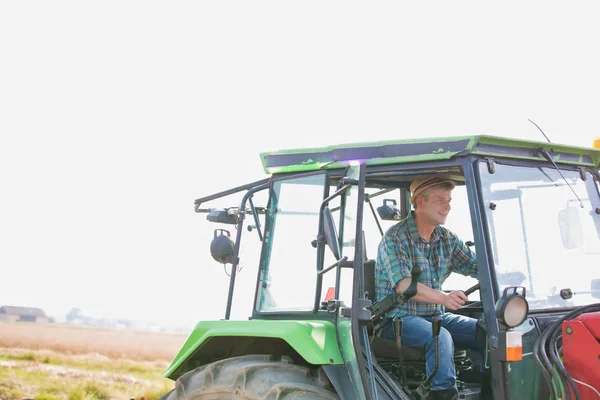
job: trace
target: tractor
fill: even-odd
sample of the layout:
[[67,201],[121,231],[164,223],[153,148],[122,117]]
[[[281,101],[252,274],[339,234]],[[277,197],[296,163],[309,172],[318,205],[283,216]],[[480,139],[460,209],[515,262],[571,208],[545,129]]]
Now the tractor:
[[[175,386],[161,399],[395,399],[432,399],[429,384],[437,369],[427,371],[424,349],[404,346],[398,325],[403,321],[395,320],[396,340],[383,339],[379,330],[392,311],[415,295],[421,269],[414,265],[409,287],[402,293],[376,299],[374,276],[378,245],[386,231],[411,213],[409,185],[417,176],[434,175],[453,180],[452,210],[445,225],[476,253],[477,278],[451,273],[444,282],[443,291],[463,290],[470,300],[453,312],[475,318],[486,351],[480,352],[454,347],[458,399],[600,399],[600,172],[600,146],[582,147],[493,136],[470,136],[346,144],[317,148],[281,150],[259,154],[267,178],[194,200],[194,210],[215,226],[209,251],[216,262],[229,266],[229,290],[223,319],[199,321],[164,374]],[[240,244],[257,248],[254,292],[244,301],[252,311],[246,320],[230,318],[240,264],[248,265]],[[228,206],[209,207],[217,201],[236,197]],[[440,326],[432,323],[434,340]]]

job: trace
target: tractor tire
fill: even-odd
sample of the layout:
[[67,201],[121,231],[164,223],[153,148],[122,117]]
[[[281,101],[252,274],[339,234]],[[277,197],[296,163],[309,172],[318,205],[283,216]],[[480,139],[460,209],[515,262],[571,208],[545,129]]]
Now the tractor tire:
[[190,371],[178,378],[172,391],[164,395],[160,400],[191,399],[206,400],[290,400],[294,399],[309,400],[340,400],[322,370],[318,373],[310,368],[294,364],[289,356],[284,356],[279,360],[274,360],[271,355],[246,355],[217,361]]

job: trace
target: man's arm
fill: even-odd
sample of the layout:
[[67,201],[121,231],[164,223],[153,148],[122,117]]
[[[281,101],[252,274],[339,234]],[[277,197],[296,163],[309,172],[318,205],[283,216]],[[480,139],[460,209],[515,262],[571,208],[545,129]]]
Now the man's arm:
[[474,252],[459,239],[455,234],[456,243],[452,255],[452,270],[458,273],[463,275],[472,277],[478,279],[478,270],[476,262],[476,257]]
[[[420,302],[440,304],[451,310],[455,310],[461,307],[468,299],[466,295],[461,291],[453,291],[447,294],[441,291],[433,289],[418,282],[417,287],[417,293],[411,300]],[[412,278],[404,278],[396,285],[396,293],[402,294],[408,287]]]

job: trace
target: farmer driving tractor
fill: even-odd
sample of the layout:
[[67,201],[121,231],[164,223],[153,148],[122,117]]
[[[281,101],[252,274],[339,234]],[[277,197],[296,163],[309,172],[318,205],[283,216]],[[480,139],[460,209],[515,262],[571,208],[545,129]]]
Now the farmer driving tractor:
[[477,278],[478,272],[474,253],[454,233],[443,227],[451,208],[451,193],[455,186],[454,181],[437,176],[424,176],[414,180],[410,186],[412,210],[406,218],[394,225],[386,232],[379,245],[375,271],[376,297],[378,301],[395,291],[400,294],[406,290],[410,283],[413,265],[419,265],[422,271],[415,296],[389,313],[380,335],[394,341],[395,334],[392,319],[397,317],[402,319],[401,333],[403,345],[415,348],[425,348],[427,370],[428,376],[433,371],[435,360],[431,319],[437,314],[441,315],[442,327],[439,336],[439,368],[431,383],[431,394],[434,399],[451,399],[458,398],[454,360],[454,346],[478,350],[476,338],[476,319],[443,311],[458,310],[468,299],[463,291],[457,290],[445,294],[441,289],[445,279],[453,272]]

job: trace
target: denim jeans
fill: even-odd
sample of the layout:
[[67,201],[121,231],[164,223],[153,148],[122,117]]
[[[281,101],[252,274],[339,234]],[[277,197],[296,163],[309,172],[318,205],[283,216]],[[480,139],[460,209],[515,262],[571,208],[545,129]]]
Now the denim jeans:
[[[438,371],[431,381],[431,390],[443,390],[454,386],[456,382],[456,375],[454,361],[454,345],[460,348],[467,348],[480,351],[476,338],[476,324],[477,320],[472,318],[446,312],[442,317],[442,327],[439,334],[439,349],[440,357]],[[403,316],[401,338],[403,346],[425,349],[426,361],[426,370],[428,375],[433,371],[435,363],[435,350],[433,341],[431,317],[409,316]],[[384,339],[395,340],[395,334],[391,318],[384,324],[381,334]]]

